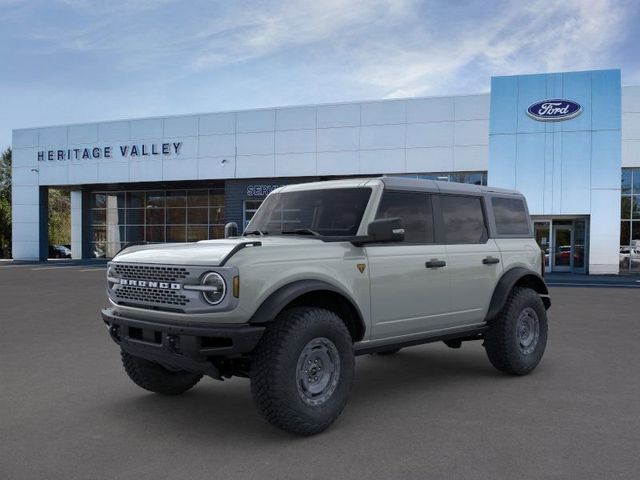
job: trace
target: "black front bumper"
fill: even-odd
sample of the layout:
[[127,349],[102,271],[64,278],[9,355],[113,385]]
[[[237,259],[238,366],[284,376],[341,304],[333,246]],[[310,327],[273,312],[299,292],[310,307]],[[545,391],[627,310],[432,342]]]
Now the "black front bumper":
[[123,317],[110,308],[102,309],[102,318],[107,325],[112,339],[127,353],[174,368],[205,374],[220,379],[220,373],[211,359],[240,357],[254,349],[262,337],[265,327],[245,324],[220,324],[212,326],[188,325],[148,321]]

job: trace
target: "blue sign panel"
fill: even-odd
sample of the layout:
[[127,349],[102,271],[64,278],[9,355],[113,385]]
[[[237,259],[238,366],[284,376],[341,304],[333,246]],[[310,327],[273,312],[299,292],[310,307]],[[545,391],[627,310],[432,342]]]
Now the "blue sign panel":
[[582,112],[582,106],[576,102],[564,99],[549,99],[537,102],[529,106],[527,110],[528,115],[535,120],[540,121],[562,121],[574,118]]

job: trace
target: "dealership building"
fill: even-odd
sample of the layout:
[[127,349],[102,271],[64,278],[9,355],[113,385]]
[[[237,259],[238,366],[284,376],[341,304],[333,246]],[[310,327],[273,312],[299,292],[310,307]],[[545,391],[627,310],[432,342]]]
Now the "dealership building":
[[226,221],[245,226],[270,190],[286,184],[358,176],[395,175],[472,183],[516,189],[525,194],[534,222],[536,238],[547,254],[548,271],[597,274],[640,272],[640,86],[622,86],[620,70],[592,71],[492,77],[491,93],[287,107],[136,119],[13,130],[13,258],[19,260],[44,259],[48,253],[48,189],[62,187],[71,189],[71,247],[73,258],[111,257],[125,245],[136,242],[182,242],[223,237]]

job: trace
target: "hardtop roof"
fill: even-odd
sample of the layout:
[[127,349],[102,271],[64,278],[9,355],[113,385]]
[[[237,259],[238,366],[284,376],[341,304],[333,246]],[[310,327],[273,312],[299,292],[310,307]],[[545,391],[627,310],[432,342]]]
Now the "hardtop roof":
[[317,189],[338,188],[354,188],[370,186],[382,183],[385,188],[401,190],[433,192],[440,193],[452,193],[468,195],[482,195],[495,193],[505,195],[511,195],[522,196],[521,193],[515,190],[453,182],[439,181],[427,179],[420,179],[397,176],[382,176],[380,177],[350,178],[346,179],[321,181],[288,185],[278,188],[274,192],[300,191]]

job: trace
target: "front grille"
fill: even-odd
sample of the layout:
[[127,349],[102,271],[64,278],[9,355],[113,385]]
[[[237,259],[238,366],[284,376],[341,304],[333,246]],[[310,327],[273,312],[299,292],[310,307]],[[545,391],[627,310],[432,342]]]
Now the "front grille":
[[123,285],[119,285],[116,292],[116,296],[118,300],[127,301],[134,303],[140,302],[176,306],[186,306],[190,301],[186,296],[173,290],[160,289]]
[[[116,282],[110,293],[115,301],[119,304],[167,310],[181,310],[191,302],[192,298],[183,290],[175,290],[167,288],[156,288],[147,286],[127,285]],[[177,283],[182,284],[189,279],[192,273],[189,268],[177,266],[112,263],[113,271],[112,275],[118,279],[152,282]]]
[[188,278],[190,274],[186,268],[182,267],[152,266],[144,265],[115,264],[115,271],[118,277],[141,280],[145,280],[169,282],[176,282]]

